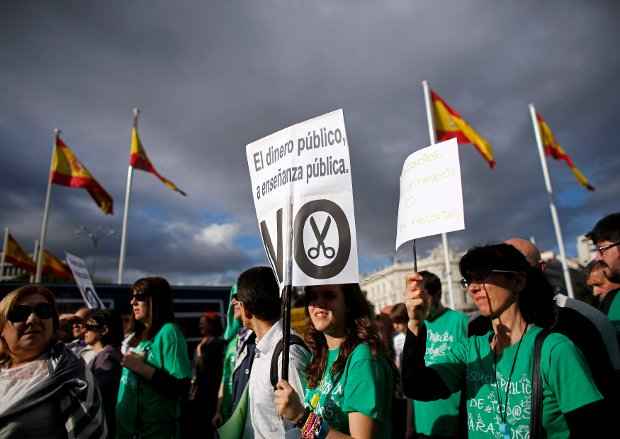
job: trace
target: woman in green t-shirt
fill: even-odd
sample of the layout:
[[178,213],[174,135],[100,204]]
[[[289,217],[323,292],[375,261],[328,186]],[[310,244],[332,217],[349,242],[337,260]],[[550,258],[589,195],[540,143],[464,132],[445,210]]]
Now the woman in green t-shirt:
[[313,355],[306,372],[308,385],[303,404],[300,398],[286,381],[280,380],[277,386],[275,402],[278,413],[297,424],[301,431],[301,438],[326,438],[333,439],[353,437],[359,439],[390,438],[391,404],[394,386],[394,367],[384,352],[384,348],[372,319],[371,308],[357,284],[315,286],[307,288],[305,294],[306,312],[312,322],[305,340]]
[[[553,290],[540,270],[529,265],[524,256],[513,246],[506,243],[473,248],[460,260],[461,282],[481,314],[492,321],[492,329],[485,335],[470,337],[452,346],[442,363],[426,366],[424,358],[426,339],[424,296],[421,276],[417,273],[408,276],[405,296],[409,319],[402,363],[403,390],[406,396],[418,400],[433,400],[446,398],[455,391],[462,390],[466,398],[468,437],[472,439],[480,438],[538,438],[599,437],[596,433],[604,423],[600,394],[581,353],[569,339],[558,333],[549,333],[543,341],[539,359],[541,399],[533,398],[535,383],[532,379],[537,335],[554,323]],[[542,410],[534,410],[538,400],[542,403]]]
[[186,341],[180,329],[174,322],[172,291],[167,281],[159,277],[150,277],[136,280],[131,289],[132,322],[133,328],[122,363],[123,367],[116,408],[117,430],[117,438],[168,439],[180,437],[180,402],[182,397],[188,394],[191,376],[191,368]]

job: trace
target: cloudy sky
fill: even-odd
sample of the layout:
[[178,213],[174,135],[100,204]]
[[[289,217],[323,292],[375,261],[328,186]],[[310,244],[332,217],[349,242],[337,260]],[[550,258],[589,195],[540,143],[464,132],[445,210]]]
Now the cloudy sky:
[[[284,0],[224,1],[3,1],[0,7],[0,84],[0,150],[2,154],[0,221],[29,251],[39,235],[54,128],[62,128],[62,137],[115,200],[115,215],[104,217],[85,191],[53,186],[47,247],[57,254],[70,252],[96,261],[97,277],[116,278],[133,106],[141,107],[140,131],[143,142],[156,168],[189,194],[186,198],[169,190],[152,175],[140,171],[134,174],[125,281],[129,282],[144,274],[162,274],[179,284],[227,284],[243,269],[266,261],[258,234],[244,145],[284,127],[339,108],[344,110],[350,149],[361,272],[371,272],[394,259],[399,174],[405,157],[429,143],[421,84],[424,79],[492,143],[498,167],[491,171],[471,145],[460,146],[467,230],[449,234],[450,244],[459,249],[516,235],[535,238],[541,249],[557,248],[527,106],[533,101],[554,130],[556,137],[597,189],[593,194],[579,187],[567,167],[557,161],[549,164],[568,254],[576,254],[575,237],[587,231],[599,217],[618,209],[619,178],[618,104],[620,100],[619,3],[611,1],[403,1]],[[101,239],[96,250],[89,238],[74,233],[80,226],[115,229],[116,234]],[[420,241],[422,254],[441,242],[439,237]]]

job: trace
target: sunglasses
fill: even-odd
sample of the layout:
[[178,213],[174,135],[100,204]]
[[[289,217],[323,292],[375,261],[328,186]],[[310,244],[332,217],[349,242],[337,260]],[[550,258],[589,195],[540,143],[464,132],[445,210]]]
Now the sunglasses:
[[87,331],[91,331],[96,332],[100,330],[101,330],[102,327],[100,325],[94,324],[88,324],[88,323],[84,325],[84,326]]
[[512,270],[508,270],[492,269],[482,273],[470,273],[460,280],[460,285],[461,283],[462,288],[467,289],[473,283],[484,283],[492,273],[500,273],[509,274],[507,273],[515,274],[519,272]]
[[7,319],[13,323],[18,323],[27,321],[31,314],[35,314],[38,318],[43,319],[51,319],[54,313],[52,305],[48,303],[39,303],[33,306],[25,305],[17,305],[12,308],[7,315]]
[[131,296],[130,301],[135,300],[139,302],[146,302],[149,296],[145,293],[135,293]]

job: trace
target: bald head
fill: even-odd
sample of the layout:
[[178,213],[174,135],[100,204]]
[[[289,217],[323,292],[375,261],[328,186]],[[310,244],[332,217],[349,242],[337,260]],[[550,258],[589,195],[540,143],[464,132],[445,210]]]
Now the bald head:
[[504,242],[516,248],[519,252],[523,254],[530,265],[535,268],[541,268],[541,256],[540,252],[537,247],[527,240],[519,238],[512,238]]

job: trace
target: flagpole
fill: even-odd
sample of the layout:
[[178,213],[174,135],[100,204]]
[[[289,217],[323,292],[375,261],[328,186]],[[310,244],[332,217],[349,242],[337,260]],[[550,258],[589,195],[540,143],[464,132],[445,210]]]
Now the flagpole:
[[554,201],[550,177],[544,152],[542,138],[536,116],[536,111],[533,104],[529,104],[529,108],[537,145],[548,197],[549,205],[554,226],[556,237],[558,244],[566,289],[569,297],[574,299],[574,294],[570,274],[568,267],[562,235],[558,214]]
[[54,139],[52,151],[52,157],[50,161],[50,169],[48,178],[48,182],[45,201],[44,210],[40,234],[39,245],[39,250],[37,256],[37,263],[36,268],[35,283],[41,283],[43,257],[42,257],[45,246],[45,242],[47,230],[49,208],[51,195],[52,177],[52,162],[56,147],[60,132],[62,132],[58,129],[54,129]]
[[[130,163],[128,170],[126,188],[125,197],[125,201],[122,226],[121,243],[118,272],[117,284],[122,284],[123,280],[124,266],[125,262],[127,233],[128,215],[130,201],[130,197],[133,177],[133,168]],[[137,130],[139,110],[138,108],[133,108],[133,129]]]
[[[429,134],[431,145],[436,143],[436,133],[434,125],[434,118],[432,106],[430,88],[427,80],[422,81],[424,93],[426,111]],[[444,253],[444,257],[446,274],[446,280],[448,285],[449,299],[449,304],[450,308],[455,309],[454,293],[453,290],[451,268],[449,258],[449,251],[447,233],[442,233],[441,235]]]
[[4,240],[2,254],[0,260],[0,281],[5,279],[4,278],[5,270],[6,254],[8,249],[8,239],[9,231],[8,227],[6,227],[4,233]]
[[[33,258],[32,256],[33,261],[36,261],[37,260],[39,241],[37,240],[34,241]],[[30,284],[31,283],[34,283],[35,276],[32,272],[29,279]]]

